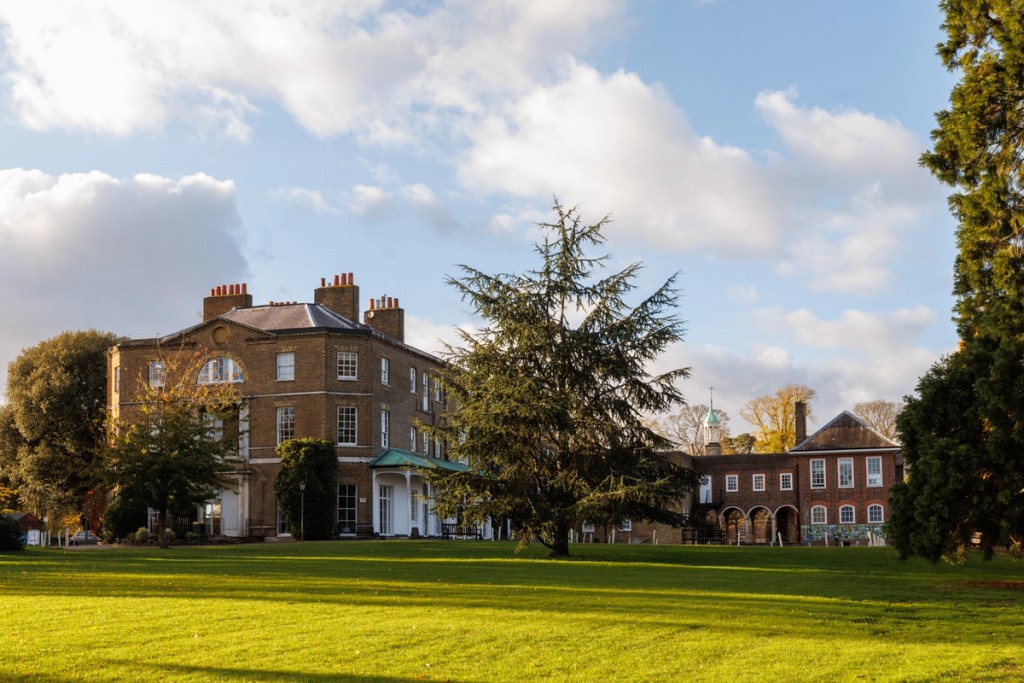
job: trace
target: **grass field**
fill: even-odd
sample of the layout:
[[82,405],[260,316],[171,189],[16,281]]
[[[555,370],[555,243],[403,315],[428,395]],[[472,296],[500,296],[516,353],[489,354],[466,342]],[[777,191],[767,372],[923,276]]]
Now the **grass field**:
[[896,561],[890,548],[767,548],[576,545],[573,560],[546,561],[539,546],[517,557],[508,544],[483,542],[375,541],[158,549],[31,550],[0,555],[0,680],[5,681],[666,681],[1024,681],[1024,564],[1002,556],[987,564],[974,557],[963,567]]

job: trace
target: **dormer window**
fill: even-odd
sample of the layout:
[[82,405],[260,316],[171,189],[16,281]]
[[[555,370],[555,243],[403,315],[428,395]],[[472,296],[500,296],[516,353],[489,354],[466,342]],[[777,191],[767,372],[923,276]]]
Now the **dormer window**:
[[207,362],[200,371],[197,383],[202,384],[239,383],[244,381],[243,373],[240,367],[232,359],[225,357],[218,357]]

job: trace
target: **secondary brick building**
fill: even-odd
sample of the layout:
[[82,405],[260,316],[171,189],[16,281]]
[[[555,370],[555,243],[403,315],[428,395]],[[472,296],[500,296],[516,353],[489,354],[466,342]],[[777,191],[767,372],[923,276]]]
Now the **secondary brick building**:
[[695,524],[713,524],[722,529],[726,542],[768,543],[781,540],[786,543],[864,543],[884,536],[883,526],[889,516],[888,489],[903,478],[901,450],[899,446],[872,429],[852,413],[843,412],[806,439],[802,412],[798,411],[798,445],[784,454],[713,455],[693,458],[694,469],[704,477],[691,516]]
[[338,522],[341,535],[370,531],[383,536],[440,535],[440,525],[429,509],[430,487],[415,468],[424,464],[452,468],[463,467],[447,460],[444,444],[429,439],[417,424],[436,424],[445,403],[436,377],[442,361],[404,342],[404,312],[396,298],[373,298],[359,323],[359,289],[350,273],[320,282],[311,303],[288,302],[254,306],[245,284],[216,286],[203,301],[203,322],[161,338],[125,340],[108,353],[108,404],[113,417],[133,411],[140,382],[160,381],[164,354],[177,349],[198,350],[208,359],[196,381],[233,383],[240,394],[237,424],[242,466],[216,499],[207,502],[199,517],[212,535],[274,537],[286,533],[279,516],[272,484],[280,466],[275,447],[284,440],[299,437],[325,438],[335,443],[338,460]]

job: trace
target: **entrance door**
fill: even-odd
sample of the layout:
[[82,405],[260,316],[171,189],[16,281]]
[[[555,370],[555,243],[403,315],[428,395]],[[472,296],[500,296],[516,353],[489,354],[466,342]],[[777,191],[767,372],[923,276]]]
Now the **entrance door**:
[[389,485],[381,485],[379,488],[379,533],[383,536],[388,536],[393,534],[393,509],[392,504],[394,487]]
[[232,491],[223,491],[221,494],[221,530],[223,535],[231,537],[239,535],[238,513],[238,495]]

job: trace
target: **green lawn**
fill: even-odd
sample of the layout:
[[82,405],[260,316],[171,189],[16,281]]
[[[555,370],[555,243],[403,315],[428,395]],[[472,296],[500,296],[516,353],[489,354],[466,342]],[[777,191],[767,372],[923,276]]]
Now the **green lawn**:
[[1008,681],[1024,679],[1024,564],[1002,556],[987,564],[974,557],[963,567],[896,561],[890,548],[765,548],[575,545],[570,561],[546,561],[539,546],[517,557],[508,544],[483,542],[378,541],[272,544],[206,548],[42,550],[0,554],[0,681],[590,681]]

